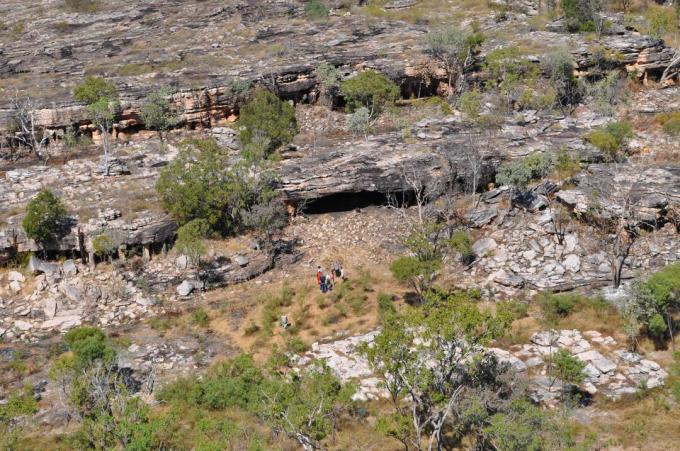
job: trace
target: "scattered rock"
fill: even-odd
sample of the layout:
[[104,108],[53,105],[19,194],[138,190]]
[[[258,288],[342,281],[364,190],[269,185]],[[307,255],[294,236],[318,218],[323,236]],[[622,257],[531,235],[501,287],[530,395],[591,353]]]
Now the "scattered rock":
[[195,288],[193,283],[191,281],[185,280],[177,287],[176,291],[178,295],[184,297],[188,296],[193,292]]

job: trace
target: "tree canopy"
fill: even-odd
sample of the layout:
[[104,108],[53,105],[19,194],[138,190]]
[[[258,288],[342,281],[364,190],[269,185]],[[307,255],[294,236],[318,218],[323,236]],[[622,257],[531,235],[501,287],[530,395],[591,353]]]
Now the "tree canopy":
[[62,232],[62,228],[67,217],[67,211],[61,200],[50,191],[45,189],[37,194],[34,198],[29,201],[26,208],[26,214],[22,222],[22,226],[27,235],[32,239],[39,243],[43,244],[47,241],[58,236]]

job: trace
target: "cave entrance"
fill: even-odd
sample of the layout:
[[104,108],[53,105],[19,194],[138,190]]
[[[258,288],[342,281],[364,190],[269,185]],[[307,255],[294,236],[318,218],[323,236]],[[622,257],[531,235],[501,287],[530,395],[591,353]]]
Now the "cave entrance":
[[302,211],[309,214],[338,213],[373,206],[385,206],[390,205],[402,207],[412,205],[415,197],[413,192],[409,191],[404,191],[390,194],[372,191],[361,191],[359,192],[336,193],[324,197],[312,200],[301,206]]

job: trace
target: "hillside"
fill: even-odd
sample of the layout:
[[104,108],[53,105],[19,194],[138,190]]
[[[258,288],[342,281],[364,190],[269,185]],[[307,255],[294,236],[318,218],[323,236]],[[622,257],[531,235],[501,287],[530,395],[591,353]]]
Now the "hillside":
[[680,5],[677,1],[561,0],[158,0],[139,2],[87,0],[5,0],[0,26],[0,449],[477,449],[481,450],[678,449],[680,392],[680,240]]

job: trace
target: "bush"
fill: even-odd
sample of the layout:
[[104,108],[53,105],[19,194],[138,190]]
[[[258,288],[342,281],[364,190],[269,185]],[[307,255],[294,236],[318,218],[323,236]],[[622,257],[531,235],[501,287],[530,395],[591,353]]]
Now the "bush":
[[574,312],[575,308],[580,302],[580,296],[575,294],[566,293],[564,294],[544,294],[540,300],[540,305],[545,321],[552,324],[556,322],[561,318],[567,317]]
[[553,377],[561,380],[563,384],[580,384],[586,377],[584,370],[587,364],[574,356],[564,349],[560,349],[558,352],[548,357],[546,360],[548,364],[548,374]]
[[38,410],[38,404],[33,393],[33,386],[27,385],[22,388],[24,389],[10,392],[4,403],[0,404],[0,425],[9,423],[16,417],[35,414]]
[[477,120],[481,114],[483,103],[483,96],[479,91],[475,89],[476,90],[467,91],[461,95],[458,101],[458,107],[469,119],[473,120]]
[[393,103],[399,98],[400,94],[399,87],[392,82],[389,78],[384,75],[372,70],[366,70],[351,78],[345,81],[341,85],[341,91],[346,100],[349,111],[354,112],[363,106],[368,109],[371,117],[377,116],[386,105]]
[[102,258],[107,257],[113,254],[118,248],[116,244],[108,235],[102,234],[92,239],[92,245],[95,256]]
[[678,19],[672,10],[659,5],[650,5],[645,12],[645,16],[648,26],[648,34],[655,38],[661,38],[666,33],[671,31],[676,28]]
[[80,327],[71,330],[65,334],[64,339],[69,349],[74,355],[76,362],[80,368],[86,368],[96,360],[100,360],[106,362],[110,362],[114,360],[116,356],[115,350],[109,345],[105,335],[101,330],[95,327]]
[[291,142],[298,130],[294,107],[270,91],[263,89],[257,89],[252,94],[247,103],[240,109],[239,126],[239,139],[244,149],[244,154],[247,158],[256,159],[265,158],[275,150]]
[[452,235],[450,239],[448,244],[454,249],[461,254],[461,260],[465,263],[469,263],[474,257],[472,250],[472,242],[469,233],[464,230],[456,230]]
[[672,112],[668,113],[662,113],[658,114],[655,118],[656,122],[661,125],[665,133],[674,136],[680,136],[680,112]]
[[178,114],[175,109],[171,99],[172,91],[170,88],[161,88],[161,89],[148,95],[144,103],[140,109],[140,117],[147,128],[156,130],[161,141],[163,140],[163,133],[168,130],[178,125],[180,121]]
[[568,30],[572,32],[579,31],[594,31],[594,26],[593,19],[597,9],[597,2],[593,2],[592,0],[560,0],[560,6],[564,14],[566,23]]
[[210,318],[207,312],[203,309],[199,308],[192,313],[191,317],[192,323],[201,327],[207,327],[210,322]]
[[496,182],[501,185],[507,185],[513,187],[519,191],[525,189],[529,182],[532,180],[544,177],[551,171],[554,165],[552,157],[541,153],[535,153],[507,163],[500,167],[496,175]]
[[48,190],[44,189],[37,194],[34,198],[29,201],[26,208],[26,214],[22,221],[22,226],[28,237],[43,245],[49,240],[54,238],[63,233],[63,227],[67,217],[67,211],[60,199]]
[[611,160],[617,160],[621,149],[628,140],[634,136],[631,125],[627,122],[614,122],[607,124],[604,128],[590,132],[585,139],[607,156]]
[[70,10],[74,12],[81,13],[93,13],[99,10],[101,6],[100,2],[96,0],[64,0],[65,6]]
[[299,337],[291,337],[288,341],[287,346],[289,351],[297,354],[301,354],[306,352],[310,347],[304,343]]
[[580,99],[582,95],[582,90],[574,74],[576,64],[570,52],[566,48],[562,48],[549,54],[545,60],[544,69],[548,75],[550,85],[555,95],[556,106],[564,112],[566,108],[577,103]]
[[304,8],[304,13],[306,18],[310,20],[318,21],[322,21],[327,19],[329,15],[329,10],[327,6],[322,2],[318,0],[310,0],[305,3]]
[[201,255],[205,254],[205,247],[202,240],[207,237],[210,231],[210,224],[204,219],[194,219],[179,228],[177,232],[177,238],[175,246],[178,251],[188,257],[194,265],[198,265]]

